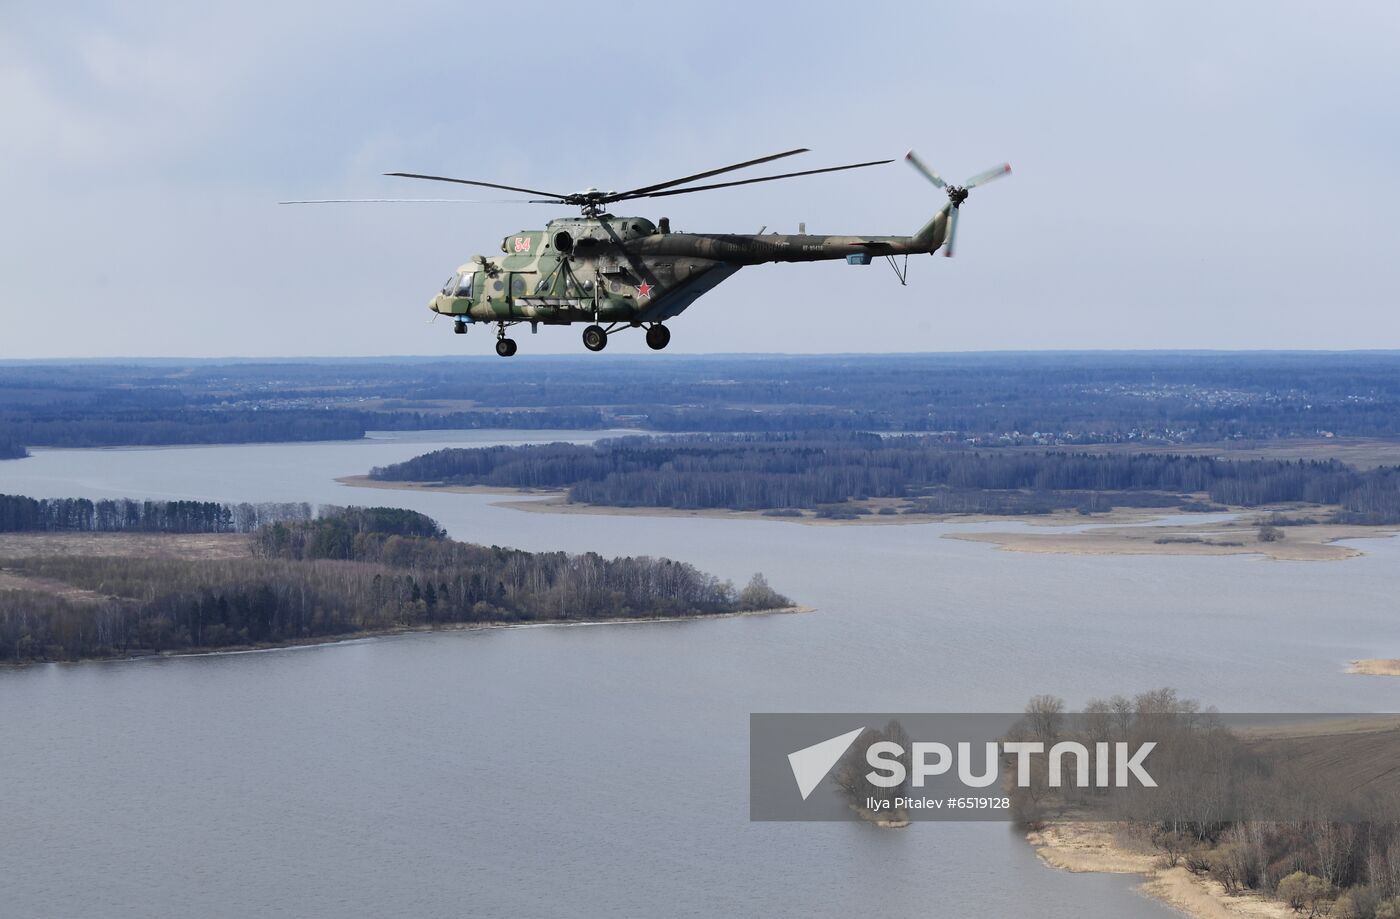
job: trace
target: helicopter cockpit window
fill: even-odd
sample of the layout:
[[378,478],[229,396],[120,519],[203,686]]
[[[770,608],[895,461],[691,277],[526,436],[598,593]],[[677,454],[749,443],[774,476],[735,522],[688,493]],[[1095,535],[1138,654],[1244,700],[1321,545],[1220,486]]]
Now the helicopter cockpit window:
[[474,272],[464,272],[455,278],[455,296],[462,297],[470,297],[472,292]]
[[454,275],[447,280],[441,289],[441,293],[447,296],[451,296],[454,294],[458,276]]

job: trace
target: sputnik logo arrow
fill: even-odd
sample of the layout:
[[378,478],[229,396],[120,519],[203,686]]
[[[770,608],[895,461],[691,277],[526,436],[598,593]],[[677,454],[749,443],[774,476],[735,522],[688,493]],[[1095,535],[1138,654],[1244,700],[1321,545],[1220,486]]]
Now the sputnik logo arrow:
[[803,800],[807,799],[865,728],[860,727],[849,732],[801,749],[788,755],[789,762]]

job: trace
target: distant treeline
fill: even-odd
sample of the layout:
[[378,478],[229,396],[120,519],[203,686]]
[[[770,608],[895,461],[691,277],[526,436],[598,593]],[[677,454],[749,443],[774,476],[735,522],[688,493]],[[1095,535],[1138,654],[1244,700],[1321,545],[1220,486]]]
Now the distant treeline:
[[[23,451],[23,446],[75,447],[136,446],[342,440],[362,438],[368,430],[517,429],[597,429],[605,426],[598,410],[573,409],[558,411],[490,411],[435,413],[415,411],[289,410],[202,410],[181,408],[123,413],[76,411],[38,417],[0,416],[0,425],[12,433],[13,449]],[[0,440],[0,459],[25,456],[24,451],[3,456],[5,442]]]
[[11,459],[26,458],[29,454],[23,443],[10,437],[0,437],[0,460]]
[[394,430],[398,431],[431,430],[517,429],[522,430],[556,429],[569,430],[592,430],[606,427],[609,423],[599,409],[588,407],[555,409],[547,408],[516,411],[483,410],[447,412],[430,412],[401,410],[389,410],[393,403],[388,403],[383,411],[357,413],[358,420],[369,430]]
[[132,412],[84,411],[46,412],[31,416],[8,414],[0,422],[18,442],[29,446],[82,447],[310,441],[363,438],[365,430],[359,420],[316,411],[204,411],[181,409],[159,409]]
[[444,538],[438,523],[416,512],[382,508],[344,508],[316,520],[295,520],[265,525],[251,537],[255,556],[225,560],[64,556],[0,559],[0,567],[13,574],[38,578],[93,592],[85,599],[65,590],[0,589],[0,661],[63,659],[299,641],[405,627],[460,623],[702,615],[790,606],[758,576],[743,591],[685,564],[661,558],[604,558],[595,554],[537,553],[460,543]]
[[138,501],[127,499],[94,500],[77,498],[40,499],[14,495],[0,495],[0,532],[152,532],[175,533],[248,533],[273,521],[304,520],[312,516],[311,505],[304,503],[248,503],[228,504],[198,501]]
[[1262,353],[1038,353],[941,355],[701,357],[674,355],[618,358],[603,364],[574,357],[532,356],[528,362],[476,359],[364,361],[0,364],[0,433],[24,446],[71,446],[214,443],[358,438],[366,431],[464,428],[579,429],[625,427],[672,432],[736,432],[869,431],[939,433],[952,442],[998,444],[1180,443],[1338,435],[1400,437],[1400,354]]
[[571,501],[600,505],[751,510],[818,507],[867,498],[908,498],[913,509],[940,512],[1012,512],[1074,506],[1191,504],[1200,492],[1219,504],[1254,506],[1291,501],[1341,505],[1348,518],[1360,522],[1400,522],[1400,473],[1390,467],[1363,472],[1334,461],[1227,460],[1192,455],[1102,455],[951,448],[938,437],[831,433],[745,436],[697,435],[668,438],[627,437],[584,446],[564,444],[440,450],[371,471],[371,478],[388,481],[433,481],[513,487],[567,489]]

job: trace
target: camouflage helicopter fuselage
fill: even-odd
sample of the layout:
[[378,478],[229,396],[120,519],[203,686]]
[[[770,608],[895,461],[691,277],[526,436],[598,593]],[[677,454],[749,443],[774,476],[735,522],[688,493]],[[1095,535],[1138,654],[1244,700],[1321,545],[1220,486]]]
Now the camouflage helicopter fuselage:
[[[960,185],[950,185],[909,150],[904,159],[924,178],[947,194],[948,203],[912,236],[844,236],[773,233],[766,235],[673,233],[666,217],[655,223],[642,217],[618,217],[605,212],[609,205],[872,167],[894,162],[886,159],[696,185],[701,181],[810,151],[797,148],[619,192],[591,188],[569,193],[417,172],[388,172],[388,176],[501,190],[531,196],[520,203],[578,206],[583,216],[551,220],[543,230],[524,230],[503,239],[501,256],[477,256],[457,270],[428,305],[434,313],[453,317],[453,332],[465,333],[471,324],[488,323],[497,326],[496,353],[505,358],[517,353],[517,343],[506,335],[507,328],[520,323],[556,325],[587,323],[581,338],[589,351],[603,351],[613,330],[644,327],[646,346],[659,351],[667,346],[672,335],[666,323],[744,266],[773,262],[803,262],[844,259],[850,264],[868,265],[877,257],[888,257],[902,284],[907,276],[893,257],[919,253],[953,254],[960,208],[972,188],[1011,173],[1006,163],[973,176]],[[326,204],[403,201],[482,203],[463,199],[320,199],[281,202],[288,204]]]
[[948,204],[913,236],[752,235],[673,233],[664,217],[658,225],[644,218],[601,214],[552,220],[544,230],[525,230],[504,238],[501,256],[477,256],[462,266],[428,305],[432,311],[458,320],[457,331],[465,331],[465,323],[497,323],[568,324],[577,322],[652,325],[671,319],[744,266],[773,262],[801,262],[844,259],[853,264],[868,264],[877,256],[934,252],[943,243],[952,204]]

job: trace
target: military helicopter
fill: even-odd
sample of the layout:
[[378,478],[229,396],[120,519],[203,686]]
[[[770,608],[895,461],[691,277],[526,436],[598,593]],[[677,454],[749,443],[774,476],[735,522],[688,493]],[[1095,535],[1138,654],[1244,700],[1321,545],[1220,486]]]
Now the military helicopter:
[[[537,196],[521,203],[578,206],[582,216],[551,219],[543,230],[523,230],[502,239],[502,256],[476,256],[457,270],[428,304],[433,313],[453,318],[453,331],[463,335],[471,325],[495,324],[497,355],[513,357],[518,346],[506,329],[525,322],[537,333],[539,325],[587,324],[581,335],[585,349],[603,351],[611,335],[628,328],[644,328],[646,344],[654,350],[664,349],[672,338],[667,323],[742,267],[770,262],[801,262],[843,259],[851,265],[869,265],[875,257],[886,257],[903,285],[907,277],[907,255],[938,251],[953,256],[958,214],[971,189],[1011,173],[1007,163],[985,171],[956,186],[947,183],[910,150],[905,161],[948,196],[948,202],[912,236],[843,236],[796,234],[722,234],[673,232],[668,218],[619,217],[605,211],[612,204],[637,199],[656,198],[887,164],[894,160],[882,160],[699,185],[689,183],[810,151],[799,148],[620,192],[594,189],[562,194],[475,180],[402,172],[385,175],[503,190]],[[280,202],[288,204],[350,203],[355,198]],[[358,199],[370,201],[456,201],[480,203],[462,199]],[[895,256],[905,257],[902,269]]]

